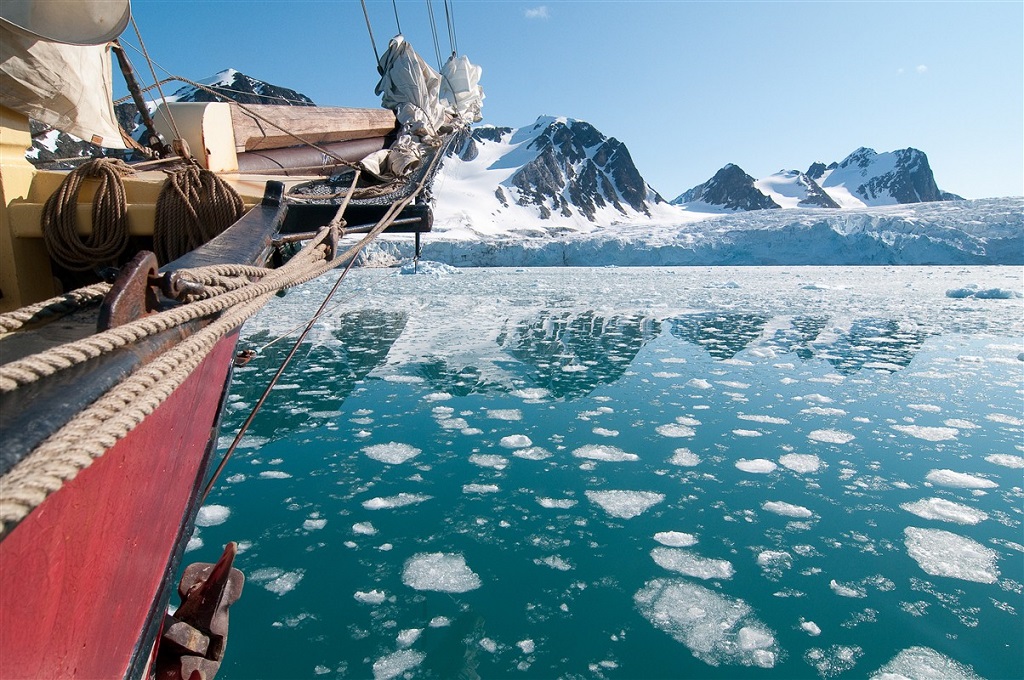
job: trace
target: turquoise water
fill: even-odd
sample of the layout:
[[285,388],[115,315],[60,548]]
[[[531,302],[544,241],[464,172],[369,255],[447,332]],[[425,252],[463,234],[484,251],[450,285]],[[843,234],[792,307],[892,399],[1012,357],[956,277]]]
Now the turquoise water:
[[[416,276],[381,270],[353,271],[332,311],[320,322],[256,420],[204,508],[186,561],[214,560],[225,541],[239,541],[247,588],[234,608],[224,678],[325,677],[507,677],[867,677],[882,670],[912,677],[939,668],[938,677],[1023,677],[1024,484],[1022,300],[962,297],[973,288],[1020,291],[1020,272],[1013,268],[697,268],[450,270],[427,266]],[[221,439],[223,451],[290,346],[289,340],[269,344],[315,310],[330,280],[291,292],[246,326],[241,344],[261,352],[235,375]]]

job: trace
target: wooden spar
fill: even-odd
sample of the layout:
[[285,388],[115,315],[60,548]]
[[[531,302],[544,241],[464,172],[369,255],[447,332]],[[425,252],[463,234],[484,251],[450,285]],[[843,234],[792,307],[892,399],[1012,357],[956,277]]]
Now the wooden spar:
[[297,146],[302,143],[295,137],[317,144],[386,136],[394,131],[397,119],[392,111],[384,109],[375,109],[270,105],[247,105],[243,107],[231,103],[231,119],[234,131],[236,151],[240,152]]

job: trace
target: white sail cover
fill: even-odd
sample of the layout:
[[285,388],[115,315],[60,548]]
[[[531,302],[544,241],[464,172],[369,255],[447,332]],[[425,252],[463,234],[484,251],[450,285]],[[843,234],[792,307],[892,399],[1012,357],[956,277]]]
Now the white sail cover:
[[482,72],[481,66],[472,64],[466,56],[457,57],[453,54],[444,65],[441,72],[441,96],[455,111],[460,119],[469,123],[477,122],[482,119],[481,110],[485,95],[479,83]]
[[380,59],[378,68],[381,78],[374,92],[382,97],[382,106],[394,111],[399,122],[408,133],[421,137],[434,137],[446,119],[439,98],[441,77],[415,51],[402,35],[398,35],[390,41],[388,49]]
[[117,125],[112,102],[111,56],[107,45],[85,46],[47,42],[12,29],[8,23],[0,23],[0,104],[55,128],[108,148],[126,148]]

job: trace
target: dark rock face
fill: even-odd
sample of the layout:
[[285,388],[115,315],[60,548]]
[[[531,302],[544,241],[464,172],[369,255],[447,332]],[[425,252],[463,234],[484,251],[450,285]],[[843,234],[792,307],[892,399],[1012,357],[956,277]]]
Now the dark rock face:
[[515,172],[504,184],[515,189],[518,196],[517,203],[526,206],[537,206],[544,219],[557,212],[569,217],[575,209],[594,222],[598,209],[610,206],[627,215],[626,206],[649,216],[648,202],[663,202],[662,198],[648,186],[636,168],[626,147],[618,139],[606,137],[590,124],[582,121],[541,119],[533,128],[540,131],[527,147],[539,151],[538,155]]
[[240,72],[235,71],[230,82],[208,87],[220,95],[219,97],[207,91],[188,85],[178,89],[174,94],[178,101],[191,102],[211,102],[222,101],[226,98],[242,104],[265,104],[303,106],[315,106],[314,102],[308,97],[294,90],[270,84],[250,77]]
[[806,188],[806,197],[801,200],[798,205],[802,207],[819,207],[824,208],[839,209],[840,205],[834,200],[810,177],[804,173],[798,173],[797,181]]
[[820,179],[823,175],[827,168],[823,163],[815,162],[809,168],[805,174],[809,179],[815,180]]
[[[895,159],[894,169],[881,174],[876,174],[854,189],[854,193],[868,201],[879,197],[890,196],[900,204],[944,200],[943,195],[937,186],[926,155],[917,149],[909,148],[890,152]],[[871,174],[869,169],[875,162],[879,155],[874,150],[862,147],[851,154],[839,164],[837,169],[846,169],[856,166]]]
[[766,196],[754,186],[755,179],[733,164],[727,164],[708,181],[695,187],[684,193],[672,202],[677,204],[698,202],[730,209],[743,211],[781,208],[770,197]]

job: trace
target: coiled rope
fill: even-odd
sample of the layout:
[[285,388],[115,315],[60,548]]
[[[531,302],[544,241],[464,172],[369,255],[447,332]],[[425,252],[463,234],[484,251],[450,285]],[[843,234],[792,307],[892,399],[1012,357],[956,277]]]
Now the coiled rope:
[[[51,257],[61,266],[72,271],[87,271],[98,266],[113,265],[128,245],[129,236],[126,198],[123,178],[134,173],[131,167],[119,159],[98,158],[88,162],[69,173],[56,192],[51,195],[44,206],[42,220],[43,237]],[[99,179],[92,210],[92,233],[82,239],[77,230],[77,203],[82,184],[87,179]]]
[[209,241],[239,219],[244,211],[244,204],[237,191],[214,173],[193,162],[188,162],[184,166],[168,171],[168,177],[157,200],[154,227],[154,250],[160,263],[165,264],[172,261]]

